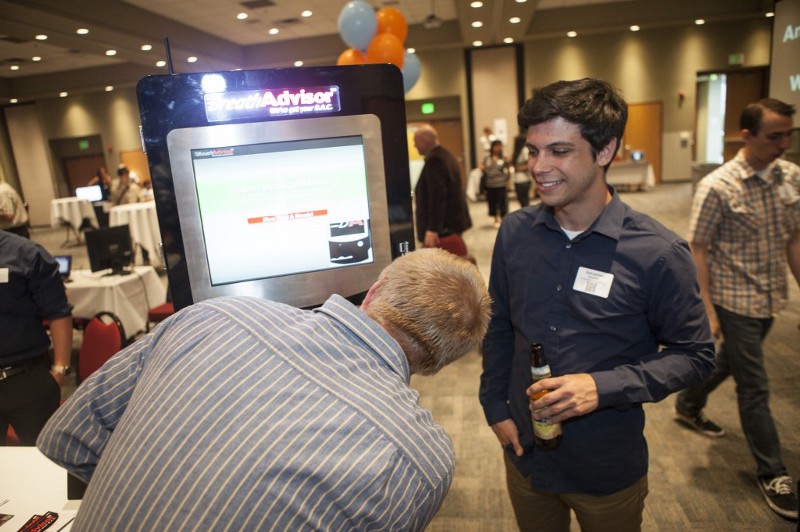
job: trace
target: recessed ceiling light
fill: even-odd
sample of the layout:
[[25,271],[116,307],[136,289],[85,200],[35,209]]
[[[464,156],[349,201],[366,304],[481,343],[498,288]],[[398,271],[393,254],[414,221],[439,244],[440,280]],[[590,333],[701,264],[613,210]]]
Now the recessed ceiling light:
[[107,92],[110,92],[114,90],[114,87],[111,85],[107,85],[104,90]]
[[166,61],[162,60],[160,60],[156,62],[156,66],[160,68],[165,67],[166,65]]
[[514,16],[516,17],[511,17],[509,20],[509,22],[513,24],[517,24],[521,22],[521,19],[522,18]]
[[48,36],[43,34],[36,35],[36,40],[47,40]]
[[474,1],[470,3],[470,7],[475,8],[479,8],[483,6],[483,2],[481,1]]
[[411,47],[409,48],[407,48],[406,51],[410,54],[414,54],[416,52],[415,48]]
[[313,13],[309,10],[304,10],[301,14],[302,17],[311,17]]
[[483,26],[483,22],[481,21],[473,21],[470,25],[474,28],[479,28]]
[[198,58],[195,56],[190,56],[187,58],[187,62],[190,63],[194,63],[198,61]]
[[767,12],[766,14],[765,12],[765,17],[769,18],[774,17],[775,13],[773,12]]
[[577,36],[577,32],[573,31],[569,31],[567,34],[568,37],[573,38]]
[[507,44],[510,44],[514,42],[514,39],[511,37],[507,37],[503,39],[503,42]]
[[20,66],[18,65],[11,65],[9,70],[16,71],[20,69]]
[[526,0],[516,0],[516,3],[525,3],[528,1]]
[[640,30],[640,26],[636,25],[632,25],[631,24],[630,29],[632,32],[636,32]]
[[277,28],[271,28],[268,33],[271,35],[275,35],[279,33],[279,29]]
[[141,50],[144,51],[151,51],[153,47],[151,44],[144,44],[141,46]]
[[42,59],[42,57],[38,56],[34,56],[33,58],[32,56],[32,61],[35,62],[40,62]]
[[18,103],[18,99],[16,98],[12,98],[8,101],[13,104]]
[[696,25],[701,25],[705,24],[705,20],[703,19],[696,19],[695,22]]
[[113,56],[117,54],[117,51],[112,49],[105,51],[105,55],[109,56]]
[[483,44],[483,42],[479,40],[473,41],[473,46],[477,47],[481,47]]
[[236,18],[239,20],[244,20],[248,18],[249,16],[247,13],[241,12],[237,14]]
[[59,96],[63,98],[68,96],[68,92],[64,91],[65,92],[61,92],[60,91]]
[[85,35],[89,33],[89,30],[85,28],[80,28],[76,30],[76,33],[80,35]]
[[296,67],[300,67],[303,66],[304,62],[302,60],[298,60],[294,62],[294,66]]

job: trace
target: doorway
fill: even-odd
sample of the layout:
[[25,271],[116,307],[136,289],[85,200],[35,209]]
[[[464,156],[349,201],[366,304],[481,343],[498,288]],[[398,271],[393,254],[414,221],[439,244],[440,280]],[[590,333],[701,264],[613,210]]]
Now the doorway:
[[652,165],[656,184],[662,183],[662,102],[645,102],[628,105],[628,120],[623,139],[623,149],[619,152],[623,160],[630,160],[632,152],[643,152],[645,160]]
[[66,157],[62,159],[62,169],[69,195],[74,197],[76,188],[86,186],[87,182],[95,175],[99,168],[105,166],[105,157],[101,154],[99,155],[89,155],[74,157]]
[[465,156],[461,119],[443,119],[420,122],[408,122],[407,127],[411,181],[411,190],[413,191],[424,163],[424,158],[415,150],[413,136],[417,128],[425,124],[431,125],[438,133],[440,145],[447,149],[455,156],[459,163],[461,171],[462,186],[466,187],[467,174],[465,166]]
[[739,119],[741,112],[746,105],[767,96],[768,67],[754,67],[734,70],[726,70],[702,72],[697,73],[696,92],[697,96],[695,124],[695,135],[696,141],[694,159],[697,163],[705,165],[718,165],[733,158],[743,145],[740,134]]

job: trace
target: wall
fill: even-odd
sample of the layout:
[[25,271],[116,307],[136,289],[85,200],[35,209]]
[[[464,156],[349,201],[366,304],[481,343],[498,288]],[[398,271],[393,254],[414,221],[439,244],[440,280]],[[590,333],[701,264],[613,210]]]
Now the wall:
[[[574,39],[562,38],[533,41],[525,44],[526,95],[530,95],[533,89],[563,79],[594,77],[605,79],[618,87],[628,102],[663,101],[663,144],[664,170],[671,171],[664,179],[690,178],[691,170],[685,145],[680,139],[694,132],[696,75],[698,71],[727,68],[729,54],[744,53],[745,67],[770,64],[771,19],[721,23],[681,28],[644,29],[639,32],[580,36]],[[665,162],[671,159],[683,161],[679,168]],[[682,101],[678,98],[679,91],[685,95]]]
[[37,107],[43,126],[44,133],[48,139],[60,139],[98,134],[102,137],[108,168],[113,171],[120,161],[119,152],[141,148],[139,133],[140,120],[135,90],[131,88],[108,92],[89,94],[57,99],[44,100],[37,102]]
[[[684,143],[676,141],[694,130],[696,72],[727,67],[728,54],[744,53],[744,67],[769,64],[771,18],[752,21],[738,21],[683,28],[645,28],[638,33],[627,32],[530,41],[524,43],[525,78],[525,94],[530,95],[533,88],[558,80],[592,76],[607,79],[619,87],[630,102],[663,101],[664,159],[687,160],[685,153],[675,153]],[[139,119],[135,90],[131,88],[111,92],[39,101],[36,105],[45,140],[98,134],[102,136],[108,166],[113,169],[119,161],[119,151],[140,148],[138,133]],[[419,81],[406,95],[407,100],[416,100],[445,96],[460,96],[464,130],[464,146],[471,144],[467,123],[466,75],[463,50],[458,48],[418,51],[422,72]],[[4,161],[5,174],[13,180],[13,166]],[[677,96],[679,90],[686,95],[681,105]],[[61,172],[57,164],[51,163],[54,172]],[[19,181],[27,180],[20,170]],[[689,171],[685,169],[674,170],[679,173]],[[517,95],[502,95],[513,99]]]

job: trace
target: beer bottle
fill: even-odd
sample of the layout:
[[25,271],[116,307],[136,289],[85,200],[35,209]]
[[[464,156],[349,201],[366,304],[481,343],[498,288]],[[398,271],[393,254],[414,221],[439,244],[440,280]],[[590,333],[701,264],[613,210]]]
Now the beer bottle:
[[[539,421],[533,418],[533,427],[535,446],[541,450],[552,450],[558,448],[561,442],[562,430],[560,423],[548,424],[546,418]],[[538,343],[531,343],[530,360],[532,379],[534,383],[545,378],[551,377],[551,372],[545,357],[543,346]],[[545,390],[530,396],[530,400],[534,401],[550,392]]]

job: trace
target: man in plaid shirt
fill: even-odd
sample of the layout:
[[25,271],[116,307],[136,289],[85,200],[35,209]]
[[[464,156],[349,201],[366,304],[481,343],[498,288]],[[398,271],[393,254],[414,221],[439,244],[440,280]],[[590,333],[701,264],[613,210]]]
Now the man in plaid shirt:
[[676,403],[676,420],[706,435],[720,437],[725,431],[702,414],[710,393],[731,374],[735,380],[742,429],[757,465],[758,484],[770,508],[783,517],[797,520],[798,502],[781,456],[779,437],[768,406],[769,387],[764,361],[763,342],[773,322],[773,316],[787,304],[787,263],[796,281],[800,284],[800,166],[779,158],[789,146],[795,107],[774,99],[765,99],[746,106],[739,119],[744,146],[735,157],[700,181],[692,206],[689,241],[698,274],[700,287],[714,336],[725,338],[718,353],[716,369],[706,382],[686,389],[679,394]]

